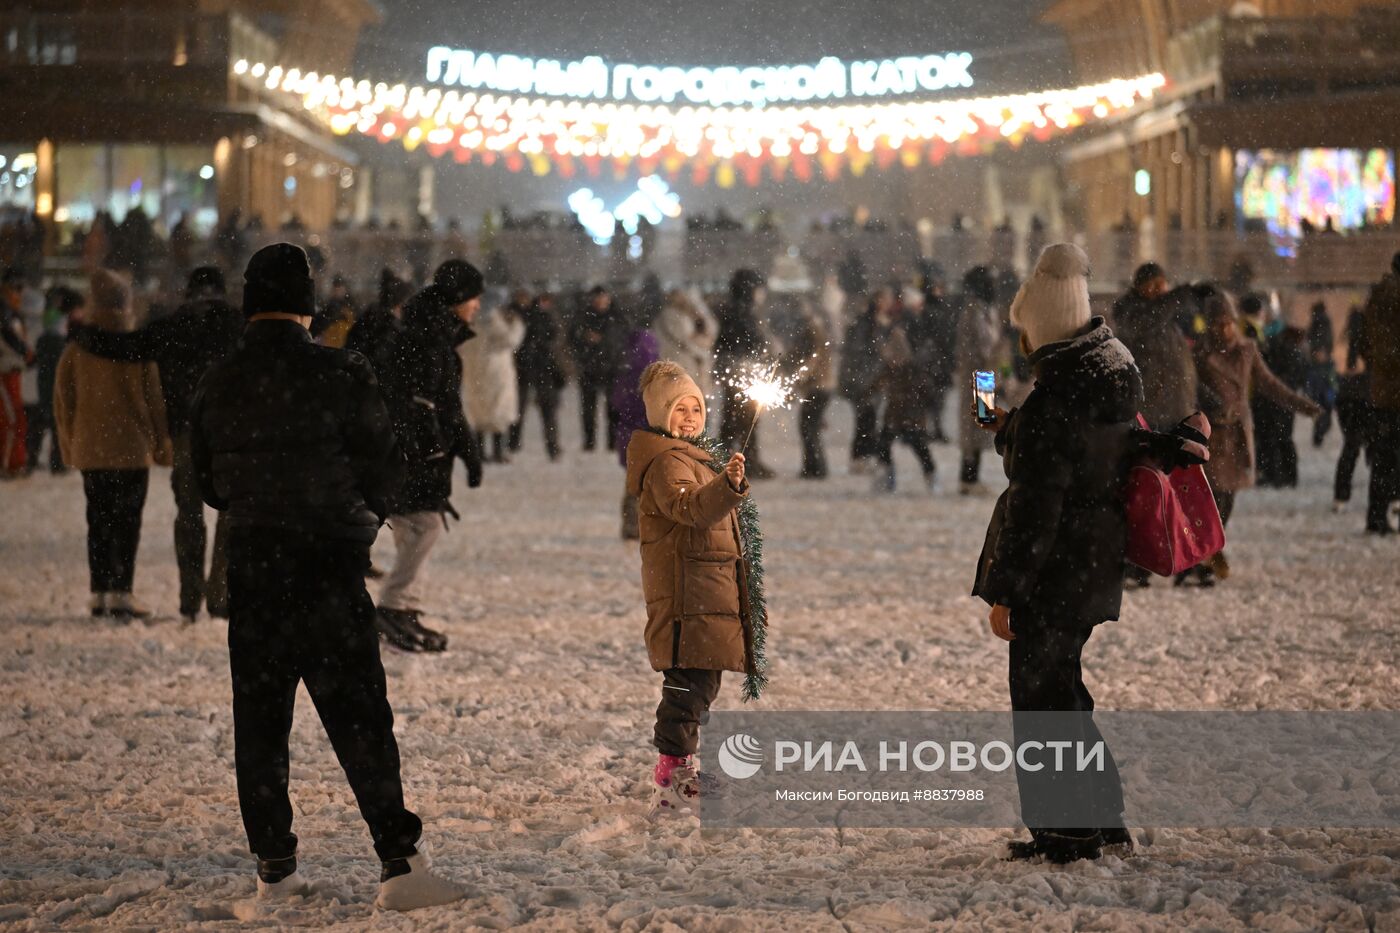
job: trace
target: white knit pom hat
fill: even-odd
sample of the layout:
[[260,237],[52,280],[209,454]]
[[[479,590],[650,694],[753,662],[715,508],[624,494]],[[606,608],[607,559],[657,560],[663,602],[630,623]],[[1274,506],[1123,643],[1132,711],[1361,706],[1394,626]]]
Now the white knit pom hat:
[[1056,243],[1048,246],[1042,251],[1031,276],[1021,287],[1011,305],[1010,321],[1023,332],[1032,350],[1054,342],[1067,339],[1085,327],[1091,319],[1088,289],[1089,259],[1081,248],[1071,243]]

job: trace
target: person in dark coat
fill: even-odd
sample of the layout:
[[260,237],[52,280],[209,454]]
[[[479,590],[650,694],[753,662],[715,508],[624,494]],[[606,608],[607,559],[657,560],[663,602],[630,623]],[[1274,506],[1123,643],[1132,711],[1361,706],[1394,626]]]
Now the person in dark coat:
[[772,350],[771,337],[757,315],[767,295],[766,281],[762,274],[751,269],[738,269],[731,276],[728,299],[720,305],[717,315],[717,333],[714,349],[715,368],[722,397],[720,436],[722,443],[731,450],[737,450],[747,442],[747,475],[752,479],[761,480],[771,478],[775,472],[762,462],[760,433],[753,425],[759,415],[758,407],[733,383],[746,367],[758,363]]
[[479,270],[464,260],[449,260],[438,266],[431,284],[409,300],[404,310],[403,327],[382,382],[395,431],[408,459],[405,482],[389,504],[397,557],[380,593],[377,618],[381,633],[393,646],[410,651],[440,651],[446,648],[446,636],[421,624],[420,574],[433,547],[446,528],[446,514],[456,515],[450,503],[453,469],[457,458],[466,462],[469,487],[478,487],[482,477],[481,450],[465,414],[461,393],[462,365],[457,347],[475,335],[469,325],[479,309],[485,280]]
[[185,623],[195,623],[202,606],[214,617],[227,618],[227,524],[221,519],[216,523],[208,571],[204,570],[208,537],[203,503],[192,465],[189,412],[198,382],[212,364],[227,357],[238,343],[244,327],[244,317],[226,299],[224,274],[214,266],[196,268],[187,280],[184,301],[174,313],[155,320],[139,330],[128,332],[105,330],[76,323],[70,328],[71,338],[85,350],[108,359],[127,362],[155,362],[159,371],[174,454],[171,484],[176,504],[174,539],[180,579],[180,613]]
[[509,431],[509,450],[514,452],[520,449],[526,412],[532,401],[539,410],[547,455],[552,462],[560,456],[557,421],[558,396],[565,383],[565,376],[560,360],[560,325],[556,315],[553,293],[543,292],[532,301],[522,300],[522,312],[525,328],[524,340],[515,352],[519,406],[519,418]]
[[1306,336],[1307,350],[1309,359],[1305,392],[1323,408],[1323,415],[1315,422],[1312,438],[1314,448],[1320,448],[1331,428],[1336,401],[1337,385],[1336,369],[1333,357],[1335,337],[1333,325],[1324,302],[1319,301],[1312,304]]
[[81,292],[65,286],[56,286],[48,291],[42,332],[35,341],[34,349],[37,373],[37,402],[27,408],[27,470],[32,471],[38,467],[39,454],[46,434],[50,436],[49,467],[51,474],[62,474],[66,469],[55,429],[53,405],[55,379],[59,361],[65,348],[70,316],[84,304]]
[[1368,450],[1371,468],[1366,521],[1366,533],[1387,536],[1396,532],[1389,519],[1390,508],[1400,497],[1400,252],[1392,258],[1390,271],[1373,286],[1365,308],[1358,351],[1365,362],[1370,379],[1370,428]]
[[245,337],[233,354],[209,367],[192,402],[190,434],[194,469],[204,501],[229,517],[229,644],[233,691],[235,763],[240,810],[257,866],[259,896],[270,899],[308,892],[310,886],[296,871],[297,838],[292,831],[293,810],[288,795],[289,739],[298,684],[304,682],[354,792],[382,865],[379,907],[404,910],[461,899],[462,889],[432,874],[425,854],[419,851],[422,821],[404,805],[399,756],[373,619],[375,610],[363,583],[371,546],[402,478],[405,462],[371,369],[360,355],[314,345],[308,331],[315,308],[315,286],[305,252],[280,242],[256,252],[244,273]]
[[891,494],[896,489],[896,477],[893,459],[893,444],[897,439],[910,447],[920,464],[925,484],[931,492],[936,491],[935,464],[929,449],[926,427],[926,398],[923,374],[918,366],[905,323],[901,322],[892,326],[882,340],[880,348],[881,368],[873,387],[876,394],[884,400],[877,458],[881,470],[875,475],[874,491]]
[[924,305],[922,314],[923,344],[916,352],[916,358],[926,367],[928,392],[927,404],[931,420],[932,441],[945,444],[949,439],[943,424],[943,409],[948,390],[952,385],[955,361],[958,320],[957,308],[946,296],[946,280],[940,266],[930,263],[925,273],[923,292]]
[[626,333],[626,324],[614,308],[612,294],[602,286],[596,286],[587,293],[585,306],[577,314],[570,330],[569,344],[577,366],[585,451],[596,449],[598,401],[601,397],[607,410],[605,442],[609,450],[614,449],[618,413],[607,403],[611,388],[621,363]]
[[382,269],[380,279],[377,301],[363,313],[350,330],[344,347],[365,356],[377,374],[387,371],[391,365],[398,338],[403,329],[402,320],[404,306],[415,290],[410,283],[400,278],[388,269]]
[[[1103,740],[1092,720],[1093,699],[1083,682],[1080,663],[1083,648],[1098,623],[1119,618],[1127,527],[1122,495],[1129,465],[1131,425],[1142,402],[1142,383],[1131,356],[1100,318],[1090,318],[1086,254],[1071,243],[1048,246],[1011,307],[1012,322],[1019,328],[1037,382],[1023,405],[1008,414],[998,409],[994,448],[1001,454],[1009,485],[996,504],[978,564],[973,594],[989,604],[991,632],[1010,643],[1010,689],[1017,744],[1051,738],[1094,744]],[[1043,857],[1056,862],[1099,857],[1103,845],[1132,846],[1122,820],[1122,790],[1110,752],[1103,772],[1032,772],[1018,768],[1023,817],[1033,840],[1010,845],[1011,858]],[[1087,826],[1056,819],[1055,781],[1095,814]],[[1079,713],[1049,726],[1032,713]]]
[[[1252,404],[1255,422],[1256,452],[1256,485],[1263,487],[1295,488],[1298,484],[1298,453],[1293,437],[1295,420],[1294,411],[1263,395],[1257,393]],[[1289,388],[1297,392],[1304,392],[1308,384],[1310,366],[1305,345],[1306,335],[1299,328],[1285,327],[1267,340],[1263,350],[1263,358],[1269,369]]]
[[871,298],[865,312],[848,326],[843,340],[839,376],[839,389],[854,407],[854,424],[850,453],[851,473],[863,473],[869,470],[871,460],[877,457],[880,448],[878,410],[879,397],[874,385],[881,371],[880,347],[891,326],[898,309],[892,289],[880,287]]
[[1346,366],[1337,376],[1338,386],[1336,404],[1337,419],[1343,440],[1335,471],[1333,512],[1344,511],[1351,498],[1355,467],[1366,445],[1371,416],[1369,374],[1361,363],[1359,350],[1364,329],[1364,315],[1355,306],[1350,313],[1344,334],[1347,343]]
[[1194,294],[1189,284],[1171,289],[1165,273],[1157,263],[1145,263],[1134,272],[1131,290],[1116,300],[1112,312],[1112,324],[1115,334],[1131,353],[1139,370],[1144,385],[1144,402],[1142,413],[1151,426],[1160,430],[1177,423],[1195,410],[1197,393],[1196,373],[1190,345],[1183,330],[1183,320],[1189,319],[1195,304]]
[[[614,383],[609,400],[618,413],[616,445],[620,463],[625,470],[627,463],[627,447],[634,432],[645,430],[648,425],[647,414],[640,386],[642,375],[651,364],[659,360],[659,343],[654,332],[648,327],[638,327],[629,334],[624,365]],[[623,540],[638,540],[640,535],[639,498],[625,489],[621,502],[621,536]]]

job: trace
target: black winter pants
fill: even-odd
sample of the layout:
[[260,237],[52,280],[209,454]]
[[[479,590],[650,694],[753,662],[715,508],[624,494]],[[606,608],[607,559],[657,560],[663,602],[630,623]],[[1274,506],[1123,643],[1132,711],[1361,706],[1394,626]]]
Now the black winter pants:
[[180,581],[180,611],[182,615],[195,615],[206,602],[211,615],[227,616],[227,524],[222,512],[218,516],[213,543],[213,550],[207,578],[205,571],[207,532],[203,503],[191,457],[190,438],[187,433],[173,438],[174,455],[171,484],[176,506],[174,525],[174,541]]
[[932,436],[936,439],[943,440],[947,438],[943,424],[943,419],[945,400],[949,386],[934,384],[929,387],[929,411]]
[[618,412],[613,407],[610,400],[612,378],[610,374],[582,373],[579,380],[581,414],[584,438],[584,446],[586,450],[593,450],[596,446],[598,400],[600,395],[606,410],[606,431],[605,444],[609,450],[615,446],[614,436],[618,420]]
[[881,431],[877,456],[880,463],[888,465],[893,462],[893,445],[896,439],[902,441],[912,450],[919,461],[925,477],[935,474],[935,464],[929,448],[927,432],[921,429],[906,429],[898,430],[887,426]]
[[521,446],[524,422],[531,400],[540,412],[547,455],[554,460],[559,454],[559,446],[557,420],[558,390],[552,385],[534,383],[523,375],[518,380],[519,417],[509,430],[509,449],[517,452]]
[[130,593],[133,586],[135,563],[140,537],[142,515],[148,487],[149,471],[145,469],[87,470],[82,472],[86,503],[88,560],[90,576],[90,591],[94,593],[107,592]]
[[960,482],[967,484],[974,484],[979,482],[980,474],[981,450],[971,450],[963,454],[960,463]]
[[720,689],[722,671],[673,668],[663,672],[662,699],[657,709],[654,742],[660,754],[682,757],[694,754],[699,745],[699,727],[708,721],[708,712]]
[[296,854],[297,838],[292,832],[293,813],[288,793],[290,731],[298,682],[304,682],[369,829],[381,861],[414,855],[422,824],[404,805],[398,752],[374,622],[374,608],[362,577],[369,564],[369,545],[286,532],[234,527],[229,540],[229,644],[233,689],[235,760],[240,808],[252,852],[261,859],[280,859]]
[[26,405],[27,433],[26,442],[28,467],[32,470],[38,468],[40,451],[46,434],[50,436],[49,461],[49,468],[53,473],[62,470],[64,465],[55,428],[52,405],[35,404]]
[[1386,409],[1374,408],[1372,412],[1369,451],[1371,469],[1366,526],[1368,530],[1379,531],[1389,528],[1388,510],[1391,503],[1400,499],[1400,409]]
[[1370,417],[1370,402],[1363,398],[1340,398],[1336,404],[1337,417],[1343,440],[1343,445],[1337,461],[1334,483],[1334,499],[1341,502],[1350,502],[1356,464],[1366,444]]
[[815,390],[799,404],[799,427],[803,457],[801,475],[805,477],[815,478],[826,477],[828,470],[822,439],[826,411],[830,401],[830,393],[824,390]]
[[[1017,748],[1028,742],[1071,741],[1087,749],[1104,740],[1091,719],[1095,701],[1082,680],[1081,653],[1093,630],[1093,625],[1034,610],[1012,611],[1011,626],[1015,639],[1010,642],[1009,683]],[[1104,742],[1104,770],[1077,771],[1071,768],[1057,771],[1047,766],[1035,771],[1016,769],[1024,822],[1037,839],[1092,836],[1101,829],[1122,827],[1123,795],[1115,760]],[[1081,809],[1087,799],[1095,817],[1090,826],[1067,826],[1062,801],[1074,800]],[[1076,713],[1081,715],[1046,717],[1035,713]],[[1075,753],[1066,753],[1067,762]]]
[[872,399],[853,400],[854,410],[854,425],[850,456],[853,461],[865,460],[877,455],[879,448],[879,421],[876,401]]
[[1236,491],[1213,490],[1213,496],[1221,519],[1222,527],[1227,527],[1233,512],[1237,495]]

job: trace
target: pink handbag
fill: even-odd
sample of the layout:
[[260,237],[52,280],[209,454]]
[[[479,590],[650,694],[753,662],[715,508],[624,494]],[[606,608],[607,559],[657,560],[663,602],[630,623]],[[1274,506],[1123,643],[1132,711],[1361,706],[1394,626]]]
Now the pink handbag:
[[[1224,528],[1203,466],[1194,465],[1165,472],[1154,463],[1141,461],[1131,466],[1126,486],[1126,511],[1128,530],[1126,560],[1160,576],[1173,576],[1201,563],[1222,550],[1225,544]],[[1149,429],[1146,420],[1138,414],[1138,426]]]

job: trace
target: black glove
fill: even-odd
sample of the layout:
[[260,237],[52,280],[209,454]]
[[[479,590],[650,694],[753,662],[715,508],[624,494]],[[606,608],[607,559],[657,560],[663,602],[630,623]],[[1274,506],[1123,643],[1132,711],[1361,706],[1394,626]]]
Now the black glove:
[[1195,465],[1201,465],[1209,460],[1208,435],[1200,429],[1203,425],[1208,432],[1208,422],[1198,413],[1180,421],[1169,433],[1137,429],[1133,433],[1134,450],[1140,455],[1156,461],[1165,472]]

